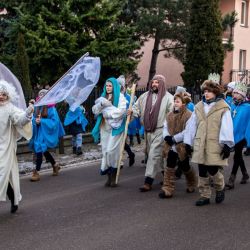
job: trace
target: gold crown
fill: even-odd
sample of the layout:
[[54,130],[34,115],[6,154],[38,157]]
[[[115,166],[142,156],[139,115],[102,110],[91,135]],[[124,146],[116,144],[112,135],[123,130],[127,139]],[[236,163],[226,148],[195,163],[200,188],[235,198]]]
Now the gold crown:
[[210,73],[208,76],[208,80],[210,80],[218,84],[220,83],[220,75],[216,73]]

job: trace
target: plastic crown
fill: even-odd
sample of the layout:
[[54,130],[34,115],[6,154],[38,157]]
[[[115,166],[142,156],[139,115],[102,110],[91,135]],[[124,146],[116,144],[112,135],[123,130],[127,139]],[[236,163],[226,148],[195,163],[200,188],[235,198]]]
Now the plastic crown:
[[243,82],[236,82],[235,86],[235,90],[242,91],[240,92],[247,93],[247,84]]
[[208,76],[208,80],[210,80],[218,84],[220,83],[220,75],[216,73],[210,73]]

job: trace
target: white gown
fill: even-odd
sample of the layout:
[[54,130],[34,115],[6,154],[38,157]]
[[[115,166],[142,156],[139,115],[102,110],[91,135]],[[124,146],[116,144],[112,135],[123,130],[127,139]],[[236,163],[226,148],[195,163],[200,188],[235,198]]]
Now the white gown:
[[16,107],[12,103],[8,103],[0,106],[0,201],[6,201],[6,194],[9,181],[14,191],[15,200],[14,201],[15,205],[17,205],[21,199],[19,175],[19,171],[18,166],[16,154],[17,143],[17,139],[18,135],[21,135],[27,139],[30,139],[32,136],[32,131],[31,118],[27,117],[25,112]]
[[101,171],[103,172],[109,168],[117,168],[120,155],[120,148],[122,140],[124,133],[114,136],[112,134],[112,128],[118,128],[121,124],[121,122],[124,118],[126,114],[126,100],[123,94],[120,94],[118,107],[113,106],[105,107],[101,106],[98,101],[92,108],[93,114],[98,115],[102,113],[104,118],[100,128],[101,141],[102,151],[103,157],[102,155]]

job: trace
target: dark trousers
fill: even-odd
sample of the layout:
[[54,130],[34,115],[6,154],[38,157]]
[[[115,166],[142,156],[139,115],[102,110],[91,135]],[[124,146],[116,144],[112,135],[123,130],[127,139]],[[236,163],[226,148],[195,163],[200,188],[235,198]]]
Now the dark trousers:
[[178,167],[184,172],[188,172],[190,170],[189,157],[186,158],[182,161],[179,160],[178,155],[177,153],[172,150],[170,150],[168,154],[167,161],[167,167],[171,168],[175,168],[178,162]]
[[129,157],[132,153],[132,151],[130,147],[126,142],[124,148],[124,149],[127,153]]
[[39,171],[40,171],[43,159],[43,155],[45,156],[46,160],[50,162],[53,167],[55,165],[55,161],[52,155],[47,151],[43,152],[45,153],[42,152],[36,153],[36,170]]
[[208,174],[211,174],[209,175],[214,176],[219,170],[219,166],[209,166],[201,164],[198,165],[199,171],[199,175],[200,177],[204,177],[204,178],[208,177]]
[[14,191],[10,183],[8,183],[7,194],[8,197],[11,202],[12,205],[14,205]]
[[234,162],[231,174],[236,176],[237,172],[239,168],[240,167],[242,174],[248,173],[247,172],[244,161],[242,152],[244,147],[246,146],[246,141],[245,139],[235,144]]

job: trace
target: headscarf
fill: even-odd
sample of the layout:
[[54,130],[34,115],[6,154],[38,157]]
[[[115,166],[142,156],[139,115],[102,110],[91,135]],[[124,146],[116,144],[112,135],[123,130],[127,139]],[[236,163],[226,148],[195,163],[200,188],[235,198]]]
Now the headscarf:
[[[107,79],[103,89],[103,94],[102,92],[101,97],[105,97],[107,93],[106,92],[106,83],[111,81],[113,88],[112,96],[113,102],[112,104],[116,107],[118,107],[120,94],[120,86],[117,80],[117,79],[112,77],[112,78]],[[102,120],[103,117],[102,114],[99,114],[97,118],[97,120],[95,126],[92,131],[92,135],[94,139],[95,142],[98,142],[100,137],[100,127]],[[120,128],[114,129],[113,127],[112,131],[112,135],[114,136],[119,134],[123,132],[125,127],[125,122],[123,122]]]
[[[150,90],[149,90],[147,98],[146,103],[144,118],[144,123],[145,131],[148,132],[153,132],[156,130],[158,118],[159,113],[162,100],[166,93],[165,81],[165,77],[162,75],[155,75],[151,81],[150,86]],[[154,80],[158,80],[159,84],[156,103],[152,106],[152,97],[153,93],[152,86],[152,81]]]

